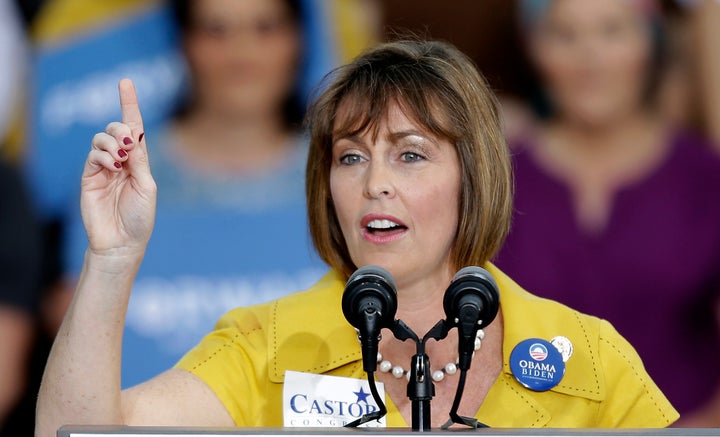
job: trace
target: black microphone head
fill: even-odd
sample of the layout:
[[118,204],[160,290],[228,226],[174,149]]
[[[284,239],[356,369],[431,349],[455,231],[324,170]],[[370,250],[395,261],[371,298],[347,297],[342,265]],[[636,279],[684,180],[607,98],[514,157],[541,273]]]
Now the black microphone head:
[[360,268],[351,275],[346,284],[342,299],[342,309],[345,317],[351,325],[359,329],[363,329],[366,312],[377,312],[379,317],[378,323],[380,327],[390,327],[394,321],[397,310],[397,286],[391,274],[383,268],[375,265],[369,265]]
[[496,316],[499,308],[499,290],[497,284],[491,274],[486,270],[477,266],[467,266],[458,271],[454,276],[444,296],[443,305],[447,320],[452,322],[457,318],[460,312],[461,302],[474,301],[478,307],[479,313],[478,328],[483,328],[491,323]]

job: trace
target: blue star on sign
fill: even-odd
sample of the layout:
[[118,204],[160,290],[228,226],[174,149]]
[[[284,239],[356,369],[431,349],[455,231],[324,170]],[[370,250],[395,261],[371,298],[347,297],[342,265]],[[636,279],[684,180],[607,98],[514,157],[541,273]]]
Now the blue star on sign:
[[353,392],[357,397],[357,401],[358,403],[362,401],[363,401],[367,404],[368,403],[367,398],[370,394],[371,393],[365,393],[362,386],[358,392]]

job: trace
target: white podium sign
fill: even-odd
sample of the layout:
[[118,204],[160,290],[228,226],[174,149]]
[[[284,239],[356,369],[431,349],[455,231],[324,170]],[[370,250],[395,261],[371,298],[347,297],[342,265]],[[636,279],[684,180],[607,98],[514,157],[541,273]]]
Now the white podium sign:
[[[388,437],[406,437],[414,432],[410,429],[346,428],[201,428],[106,426],[64,426],[58,430],[57,437],[152,437],[156,436],[173,437],[196,437],[235,436],[262,437],[347,437],[355,434]],[[591,437],[647,437],[654,436],[693,437],[720,436],[720,428],[674,428],[652,429],[525,429],[483,428],[475,429],[433,430],[429,433],[457,437],[458,433],[468,433],[507,437],[547,436],[568,437],[574,436]]]

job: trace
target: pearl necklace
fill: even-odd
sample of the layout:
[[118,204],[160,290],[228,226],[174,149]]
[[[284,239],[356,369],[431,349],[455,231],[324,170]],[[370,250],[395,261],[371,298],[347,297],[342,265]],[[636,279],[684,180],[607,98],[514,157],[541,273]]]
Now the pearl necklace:
[[[402,367],[398,365],[393,366],[391,362],[387,360],[383,360],[382,354],[378,351],[377,360],[379,364],[379,370],[384,373],[391,373],[397,380],[404,376],[409,380],[410,376],[410,372]],[[434,381],[437,382],[444,380],[445,374],[454,375],[457,371],[457,365],[459,358],[458,358],[453,362],[449,362],[442,369],[433,371],[431,376]],[[474,343],[474,351],[478,351],[480,348],[485,335],[483,329],[478,329]]]

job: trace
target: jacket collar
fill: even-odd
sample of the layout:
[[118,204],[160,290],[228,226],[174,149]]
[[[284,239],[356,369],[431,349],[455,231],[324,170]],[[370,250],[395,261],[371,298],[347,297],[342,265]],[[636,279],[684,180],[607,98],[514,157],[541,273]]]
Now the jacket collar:
[[565,374],[561,381],[552,391],[597,401],[603,400],[606,395],[606,389],[597,349],[599,338],[596,329],[590,329],[589,324],[599,319],[587,317],[561,304],[532,295],[523,289],[495,266],[489,263],[486,267],[496,280],[500,290],[500,299],[504,320],[503,359],[503,373],[512,377],[510,366],[510,355],[514,347],[520,342],[529,338],[540,338],[548,341],[557,336],[567,337],[572,343],[574,351],[567,363]]
[[[308,291],[294,294],[278,300],[272,305],[268,352],[269,376],[273,382],[283,382],[285,369],[313,373],[323,373],[362,359],[361,352],[355,331],[340,311],[345,279],[339,272],[332,270],[325,275]],[[589,318],[567,307],[552,301],[534,296],[527,292],[491,263],[484,266],[495,278],[500,290],[500,300],[504,321],[503,358],[503,374],[496,382],[491,392],[505,385],[514,388],[518,396],[532,399],[532,393],[515,382],[510,369],[509,358],[514,346],[527,338],[540,338],[549,340],[558,335],[566,336],[573,343],[574,353],[566,364],[566,371],[561,383],[551,391],[598,401],[605,399],[606,391],[597,350],[598,338],[597,329],[589,329],[588,324],[597,319]],[[529,405],[543,416],[540,405]],[[305,329],[296,329],[301,323]]]

